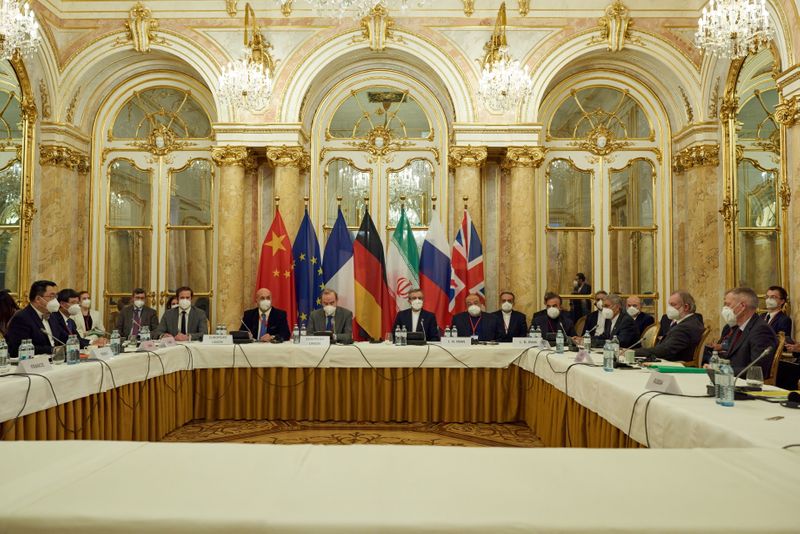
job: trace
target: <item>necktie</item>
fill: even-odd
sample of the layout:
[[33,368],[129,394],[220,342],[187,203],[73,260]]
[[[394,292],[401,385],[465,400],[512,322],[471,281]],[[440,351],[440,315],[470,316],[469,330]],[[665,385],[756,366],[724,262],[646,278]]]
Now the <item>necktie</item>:
[[133,323],[131,333],[132,336],[135,336],[139,334],[141,322],[141,309],[135,309],[133,317]]
[[333,329],[333,317],[331,316],[327,316],[326,321],[326,331],[332,331]]
[[731,353],[739,340],[742,334],[742,330],[739,328],[737,328],[732,341],[728,352]]
[[181,314],[180,329],[180,333],[186,335],[187,333],[186,316],[186,312],[182,310]]
[[77,334],[77,329],[76,325],[72,319],[71,318],[67,320],[67,326],[68,332],[70,335]]
[[266,334],[267,334],[267,317],[266,313],[262,313],[261,318],[259,330],[259,339]]

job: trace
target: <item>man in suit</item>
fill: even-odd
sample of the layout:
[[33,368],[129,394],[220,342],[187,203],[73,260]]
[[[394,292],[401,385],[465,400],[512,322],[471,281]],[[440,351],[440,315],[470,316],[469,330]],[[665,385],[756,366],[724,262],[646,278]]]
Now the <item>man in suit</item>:
[[308,331],[312,334],[316,332],[332,332],[334,337],[334,341],[347,344],[353,341],[352,329],[353,317],[352,311],[338,306],[338,295],[334,290],[328,289],[324,289],[321,295],[321,299],[322,309],[313,310],[309,316]]
[[765,302],[767,310],[762,316],[775,333],[783,331],[787,339],[791,340],[792,336],[792,320],[783,310],[785,304],[788,299],[788,295],[785,289],[780,286],[772,286],[767,289]]
[[271,291],[266,288],[261,288],[255,293],[256,308],[245,310],[241,322],[256,340],[263,342],[281,342],[289,340],[291,336],[285,311],[277,308],[272,307]]
[[467,296],[465,300],[467,310],[455,315],[452,322],[457,331],[458,337],[471,337],[473,342],[482,341],[498,341],[503,335],[503,328],[495,315],[483,311],[480,305],[480,298],[478,294],[472,293]]
[[50,314],[49,320],[53,333],[53,337],[65,345],[70,335],[75,335],[79,343],[81,350],[90,344],[88,340],[82,337],[79,332],[77,325],[71,316],[80,314],[79,295],[74,289],[66,288],[59,291],[57,295],[57,299],[60,307],[58,312]]
[[753,361],[766,349],[770,349],[772,353],[761,359],[758,364],[762,367],[764,379],[769,378],[774,353],[778,343],[775,333],[764,320],[757,315],[758,298],[755,292],[751,288],[739,287],[726,292],[721,317],[732,328],[731,343],[726,355],[736,375]]
[[424,297],[423,290],[416,288],[410,291],[408,296],[410,308],[398,312],[393,327],[393,331],[400,327],[405,327],[407,332],[423,332],[426,341],[440,341],[440,334],[435,315],[431,312],[423,309]]
[[608,294],[603,301],[604,308],[601,312],[602,316],[594,333],[593,340],[601,340],[612,339],[615,335],[619,342],[621,348],[626,348],[631,346],[639,340],[638,330],[632,318],[626,313],[622,313],[623,300],[618,294]]
[[545,309],[535,313],[532,319],[532,326],[538,327],[543,335],[547,339],[554,339],[558,332],[574,338],[576,334],[573,321],[561,311],[562,299],[557,293],[551,292],[547,292],[544,297]]
[[[585,299],[572,299],[570,303],[572,318],[573,322],[577,322],[580,318],[589,313],[592,306],[589,300]],[[584,273],[577,273],[573,282],[573,294],[582,295],[591,295],[591,285],[586,282],[586,278]]]
[[146,305],[146,291],[142,288],[135,288],[132,292],[132,304],[126,306],[121,309],[117,317],[116,328],[119,332],[121,337],[125,339],[138,336],[142,326],[148,326],[151,332],[155,332],[158,326],[158,319],[156,310]]
[[671,327],[663,339],[651,348],[636,348],[636,355],[663,359],[673,361],[693,361],[695,350],[702,337],[704,326],[701,320],[695,312],[695,302],[693,298],[688,292],[679,291],[671,294],[668,301],[668,312],[670,316],[675,317],[675,326]]
[[192,305],[193,290],[185,286],[177,289],[176,293],[179,304],[178,308],[167,310],[163,315],[155,331],[155,337],[160,337],[165,334],[170,334],[178,341],[202,340],[202,336],[208,332],[208,320],[204,311]]
[[50,315],[58,312],[59,308],[57,297],[57,287],[54,282],[47,280],[39,280],[32,284],[29,293],[29,304],[14,315],[9,323],[6,338],[10,357],[17,358],[19,347],[23,340],[30,339],[34,346],[36,354],[51,354],[54,344],[52,337],[53,333],[49,321]]
[[497,341],[506,342],[511,342],[514,337],[526,337],[528,333],[527,319],[524,313],[513,310],[515,299],[515,295],[510,291],[503,291],[500,295],[501,309],[493,312],[503,331],[501,336]]
[[649,326],[655,323],[655,319],[651,315],[641,311],[641,299],[637,296],[629,296],[626,302],[627,307],[626,312],[633,318],[639,332],[640,337]]
[[588,314],[584,326],[584,332],[588,331],[592,334],[598,323],[598,318],[604,306],[604,299],[608,296],[607,292],[601,290],[597,292],[596,291],[594,303],[595,310]]

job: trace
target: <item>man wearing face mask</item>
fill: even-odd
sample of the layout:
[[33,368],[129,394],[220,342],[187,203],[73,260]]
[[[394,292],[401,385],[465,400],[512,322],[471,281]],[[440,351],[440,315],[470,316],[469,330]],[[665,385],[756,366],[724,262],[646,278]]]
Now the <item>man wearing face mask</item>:
[[557,293],[551,292],[547,292],[544,297],[545,309],[539,311],[534,314],[532,321],[532,326],[538,327],[547,340],[554,340],[558,332],[570,337],[575,338],[576,334],[573,321],[561,310],[562,301],[561,298]]
[[633,318],[639,332],[640,337],[649,326],[655,323],[654,318],[650,315],[641,311],[641,299],[637,296],[629,296],[626,302],[627,308],[627,313]]
[[601,317],[592,339],[601,340],[612,339],[616,336],[620,344],[620,348],[626,348],[631,346],[639,340],[638,330],[632,318],[626,313],[622,313],[623,300],[618,294],[609,294],[603,301],[604,306],[601,312]]
[[14,315],[9,323],[6,338],[10,358],[17,358],[19,347],[24,339],[31,339],[35,349],[35,354],[51,354],[55,343],[52,339],[52,331],[49,320],[50,315],[58,312],[59,306],[57,298],[57,287],[54,282],[46,280],[40,280],[33,283],[29,292],[29,304]]
[[599,316],[604,306],[604,299],[608,296],[607,292],[600,290],[595,295],[595,299],[594,304],[595,310],[588,314],[584,326],[584,332],[590,332],[592,335],[597,326]]
[[454,316],[452,322],[457,331],[458,337],[471,337],[473,342],[484,341],[498,341],[503,335],[503,328],[496,316],[485,312],[480,305],[480,298],[478,294],[472,293],[466,297],[465,302],[467,310]]
[[92,341],[98,338],[96,335],[87,336],[86,333],[94,329],[96,330],[105,331],[99,312],[91,309],[91,299],[88,291],[79,291],[79,312],[71,317],[77,326],[78,332],[81,336]]
[[65,345],[70,335],[74,335],[77,337],[81,350],[89,345],[89,341],[82,337],[78,330],[77,324],[72,318],[72,316],[80,315],[79,294],[72,289],[66,288],[59,291],[57,295],[57,300],[59,303],[59,311],[50,315],[49,320],[53,337]]
[[352,330],[353,316],[352,311],[338,306],[338,295],[333,289],[324,289],[320,297],[323,308],[314,310],[309,314],[308,332],[312,334],[318,332],[332,332],[334,337],[335,342],[347,344],[352,343]]
[[208,331],[208,318],[202,309],[192,305],[193,292],[190,287],[182,286],[175,291],[178,298],[178,308],[166,310],[161,319],[155,331],[155,337],[160,337],[165,334],[172,335],[176,341],[187,341],[200,340]]
[[702,337],[704,326],[702,321],[695,312],[696,308],[694,298],[687,292],[679,291],[671,294],[668,301],[667,314],[671,321],[675,321],[675,325],[671,327],[665,337],[652,348],[636,348],[636,355],[673,361],[693,361],[695,350]]
[[787,314],[783,312],[783,307],[788,299],[788,295],[785,289],[779,286],[772,286],[767,289],[765,302],[767,310],[762,316],[775,333],[783,331],[787,339],[791,340],[792,336],[792,320]]
[[[570,301],[571,313],[573,322],[577,322],[577,320],[591,312],[591,301],[584,299],[573,299]],[[577,273],[573,282],[573,294],[580,295],[591,295],[591,287],[586,281],[585,273]]]
[[142,326],[148,326],[151,332],[154,332],[158,326],[158,319],[156,310],[146,305],[146,291],[142,288],[135,288],[132,292],[132,303],[121,310],[117,316],[116,327],[123,339],[138,336]]
[[262,342],[281,342],[289,340],[291,336],[285,311],[277,308],[272,307],[272,297],[270,289],[262,288],[255,293],[256,308],[245,310],[241,322],[254,338]]
[[409,297],[410,308],[398,312],[392,329],[394,332],[397,327],[405,327],[407,332],[424,332],[426,341],[440,341],[440,334],[435,315],[433,313],[423,309],[424,295],[421,289],[415,288],[409,292]]
[[513,310],[515,299],[515,295],[509,291],[503,291],[500,295],[501,309],[493,313],[499,322],[502,329],[502,334],[498,341],[505,342],[511,342],[514,337],[526,337],[528,333],[527,317],[521,312]]

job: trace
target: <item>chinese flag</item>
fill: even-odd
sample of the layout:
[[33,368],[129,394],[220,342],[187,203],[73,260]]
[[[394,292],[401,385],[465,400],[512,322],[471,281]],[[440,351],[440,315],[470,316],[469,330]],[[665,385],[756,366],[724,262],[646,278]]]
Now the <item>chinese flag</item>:
[[279,211],[277,210],[272,224],[266,236],[262,246],[255,291],[263,287],[272,291],[272,305],[286,312],[290,330],[292,329],[296,321],[297,314],[296,309],[294,273],[292,246]]

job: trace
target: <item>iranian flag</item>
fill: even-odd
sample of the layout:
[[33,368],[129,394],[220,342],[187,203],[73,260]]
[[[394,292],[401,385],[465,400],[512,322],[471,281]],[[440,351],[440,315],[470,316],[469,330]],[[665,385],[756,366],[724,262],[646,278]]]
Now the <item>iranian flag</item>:
[[404,209],[402,209],[400,219],[389,243],[387,265],[387,281],[390,293],[396,304],[398,310],[403,310],[409,308],[408,295],[411,290],[419,287],[419,256],[415,239]]

